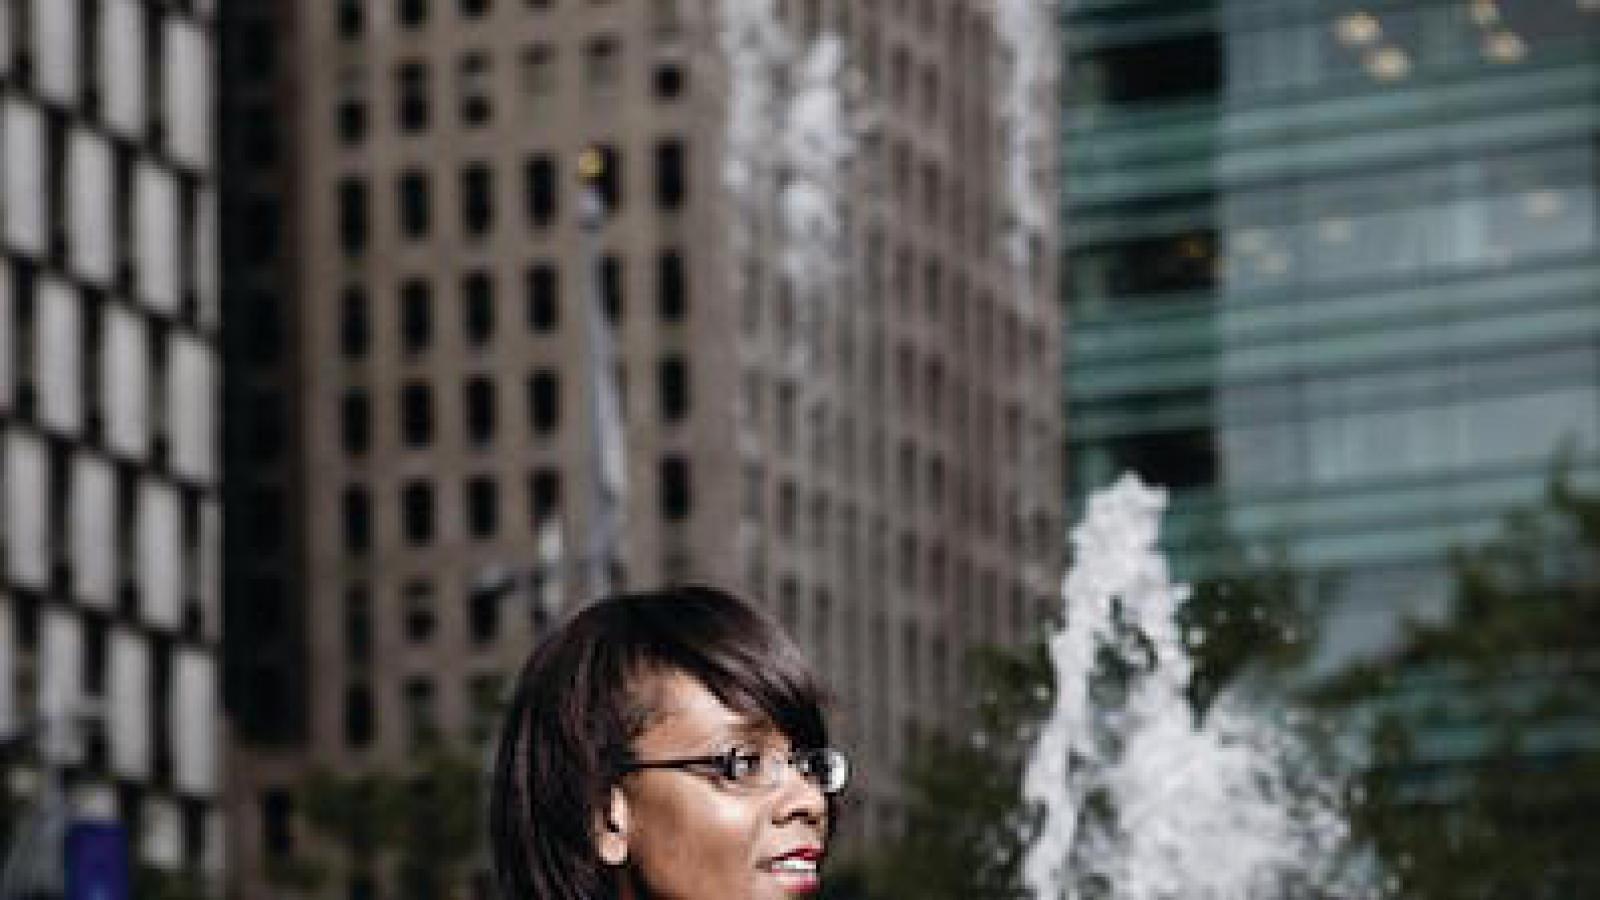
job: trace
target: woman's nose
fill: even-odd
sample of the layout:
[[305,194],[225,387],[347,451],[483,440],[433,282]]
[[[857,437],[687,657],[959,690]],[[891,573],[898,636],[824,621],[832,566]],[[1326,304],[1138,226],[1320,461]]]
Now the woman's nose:
[[776,798],[775,819],[781,823],[799,817],[819,824],[825,821],[827,813],[827,802],[822,789],[810,778],[801,773],[794,765],[784,765],[779,776],[780,780]]

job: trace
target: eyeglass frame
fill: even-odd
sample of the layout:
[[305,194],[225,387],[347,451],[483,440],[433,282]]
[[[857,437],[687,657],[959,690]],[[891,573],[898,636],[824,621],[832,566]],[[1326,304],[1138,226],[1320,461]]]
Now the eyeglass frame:
[[[687,770],[697,766],[721,767],[717,775],[732,784],[738,785],[737,777],[726,774],[736,761],[749,757],[757,757],[767,764],[775,757],[782,757],[783,767],[791,769],[826,796],[839,796],[848,787],[854,769],[848,755],[841,750],[831,747],[811,748],[788,751],[753,752],[735,747],[717,754],[654,760],[625,759],[616,766],[616,774],[620,776],[648,770]],[[834,759],[843,772],[837,787],[830,791],[827,786],[801,770],[796,762],[803,756]],[[780,783],[781,773],[763,786],[765,790],[775,789]]]

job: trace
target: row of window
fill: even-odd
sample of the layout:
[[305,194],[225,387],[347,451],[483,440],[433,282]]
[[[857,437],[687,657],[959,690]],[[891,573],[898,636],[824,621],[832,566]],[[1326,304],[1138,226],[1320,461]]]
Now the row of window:
[[[438,700],[435,679],[426,675],[414,675],[405,679],[401,686],[403,726],[407,745],[414,751],[433,745],[443,736],[438,708]],[[492,737],[503,690],[503,677],[497,673],[489,672],[469,675],[464,686],[467,700],[466,735],[473,743],[481,745]],[[369,748],[377,736],[378,726],[376,705],[371,684],[364,680],[352,680],[346,688],[343,719],[346,744],[355,749]]]
[[[412,381],[400,388],[398,421],[401,442],[409,448],[429,447],[436,437],[434,390],[428,383]],[[470,444],[483,446],[493,442],[497,428],[497,392],[495,382],[485,377],[471,377],[464,383],[461,396],[464,431]],[[535,435],[550,435],[559,429],[562,412],[560,375],[552,370],[538,370],[527,378],[526,389],[529,422]],[[662,421],[669,424],[685,420],[690,410],[690,386],[687,362],[681,357],[671,356],[661,359],[657,368],[657,399]],[[372,402],[366,390],[359,388],[348,389],[341,401],[341,443],[346,453],[357,457],[368,452],[372,443]]]
[[[432,544],[437,537],[438,515],[435,484],[426,480],[416,479],[404,483],[400,492],[400,531],[406,543],[418,547]],[[663,521],[676,522],[688,518],[692,511],[692,490],[689,460],[677,454],[661,457],[658,468],[658,509]],[[463,503],[468,533],[475,538],[493,537],[500,529],[500,498],[498,482],[486,476],[474,476],[466,480],[463,487]],[[372,549],[374,538],[372,493],[365,486],[353,485],[344,490],[341,502],[342,528],[345,547],[350,554],[363,555]],[[530,520],[535,526],[558,512],[561,502],[560,474],[553,469],[539,469],[530,477],[528,484]]]
[[[434,583],[426,578],[414,578],[401,585],[397,606],[400,631],[407,643],[417,645],[429,644],[438,632],[439,612]],[[364,669],[372,662],[374,649],[374,613],[369,587],[364,583],[354,583],[347,588],[344,600],[343,640],[346,658],[354,669]],[[529,598],[515,593],[478,589],[474,587],[464,593],[464,636],[471,647],[481,648],[492,644],[500,635],[504,617],[502,613],[506,604],[525,604]],[[531,623],[536,627],[541,624],[540,614],[534,612]]]
[[[464,129],[488,126],[494,119],[495,101],[493,88],[494,58],[484,50],[468,50],[458,56],[455,64],[457,119]],[[432,69],[427,61],[412,59],[400,63],[394,68],[395,124],[401,132],[415,134],[428,130],[432,121],[433,91]],[[367,69],[353,63],[339,74],[340,97],[335,106],[335,128],[340,141],[349,147],[360,144],[368,135]],[[520,91],[529,104],[537,106],[558,94],[561,84],[561,56],[551,44],[539,43],[524,48],[518,58]],[[585,48],[586,83],[593,89],[614,90],[620,83],[620,43],[612,37],[593,38]],[[682,62],[671,60],[655,61],[650,72],[650,91],[657,101],[668,102],[679,99],[687,89],[688,74]]]
[[[468,237],[480,238],[492,231],[495,221],[494,169],[485,162],[472,162],[462,168],[457,179],[460,229]],[[411,241],[429,238],[434,228],[432,173],[422,169],[406,169],[395,180],[395,217],[402,237]],[[371,197],[367,178],[349,175],[339,182],[337,193],[337,230],[341,246],[348,255],[359,255],[367,249],[371,238]],[[558,212],[558,168],[554,156],[536,154],[523,166],[526,212],[530,226],[542,229],[552,225]],[[681,208],[687,197],[687,155],[681,139],[669,138],[658,141],[654,150],[655,198],[659,209],[672,212]],[[624,200],[624,168],[621,155],[614,147],[600,146],[601,173],[594,183],[597,195],[609,213],[620,211]]]
[[5,3],[5,41],[0,44],[0,71],[10,86],[36,91],[41,97],[99,121],[123,137],[166,152],[186,167],[197,170],[210,166],[212,133],[210,98],[213,82],[210,60],[213,50],[210,37],[191,16],[173,15],[172,5],[132,0],[83,0],[79,2],[39,1]]
[[[333,11],[335,27],[340,37],[347,40],[358,39],[367,28],[368,10],[375,0],[339,0]],[[402,27],[412,29],[426,26],[432,18],[433,4],[428,0],[392,0],[393,19]],[[679,20],[679,0],[653,0],[652,11],[656,28],[660,30],[677,27]],[[493,10],[493,0],[453,0],[457,14],[464,20],[481,20]],[[530,10],[547,11],[555,5],[555,0],[523,0],[523,5]],[[615,0],[589,0],[589,5],[598,6],[611,4]]]
[[[432,282],[419,277],[404,281],[398,291],[400,345],[406,354],[418,354],[431,347],[434,339],[434,295]],[[491,341],[495,329],[497,282],[491,272],[475,271],[462,275],[459,284],[462,334],[469,346],[481,346]],[[543,335],[558,330],[561,320],[561,280],[558,268],[552,263],[536,263],[525,274],[526,316],[529,330]],[[339,306],[339,348],[347,360],[366,357],[372,342],[372,312],[366,289],[353,285],[344,291]],[[662,323],[681,322],[687,312],[687,282],[684,258],[678,250],[664,250],[658,255],[655,268],[657,312]],[[608,254],[601,259],[599,277],[602,307],[613,324],[620,322],[625,306],[625,267],[623,258]]]

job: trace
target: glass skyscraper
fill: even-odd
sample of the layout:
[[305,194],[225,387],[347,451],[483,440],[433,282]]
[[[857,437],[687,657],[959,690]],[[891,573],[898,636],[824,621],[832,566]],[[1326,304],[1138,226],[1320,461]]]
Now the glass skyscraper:
[[1335,601],[1324,635],[1333,655],[1381,644],[1401,615],[1442,611],[1448,600],[1447,551],[1494,535],[1509,508],[1538,500],[1558,458],[1567,458],[1580,482],[1600,464],[1600,257],[1597,252],[1597,125],[1600,121],[1600,2],[1347,2],[1343,0],[1219,0],[1190,3],[1069,0],[1064,6],[1064,289],[1068,303],[1069,462],[1074,503],[1129,468],[1174,492],[1166,537],[1180,575],[1198,576],[1234,550],[1282,551],[1298,571],[1319,576]]

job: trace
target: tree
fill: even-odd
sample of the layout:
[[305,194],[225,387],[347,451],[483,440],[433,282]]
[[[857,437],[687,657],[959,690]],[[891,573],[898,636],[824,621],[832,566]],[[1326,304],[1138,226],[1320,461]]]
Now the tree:
[[[462,753],[437,745],[428,748],[403,774],[379,769],[349,776],[322,770],[312,771],[300,785],[300,805],[309,824],[339,848],[352,872],[370,872],[388,859],[394,860],[402,897],[439,897],[458,881],[463,867],[483,845],[483,774],[479,763]],[[326,879],[327,865],[299,858],[276,874],[280,883],[314,889]]]
[[[914,747],[903,778],[907,809],[904,834],[842,876],[842,883],[833,888],[835,897],[1008,900],[1030,896],[1020,876],[1024,853],[1037,828],[1036,816],[1022,804],[1022,777],[1027,755],[1052,701],[1053,675],[1043,640],[1015,649],[981,647],[972,653],[968,686],[969,728],[963,735],[928,735]],[[1188,695],[1196,717],[1203,716],[1220,690],[1249,673],[1263,681],[1302,662],[1312,638],[1312,613],[1298,598],[1294,573],[1284,564],[1251,565],[1236,555],[1221,573],[1197,583],[1177,619],[1189,637],[1195,668]]]
[[1373,751],[1354,825],[1378,847],[1391,869],[1401,895],[1410,898],[1589,896],[1600,894],[1600,865],[1594,861],[1592,816],[1600,800],[1600,496],[1575,491],[1559,466],[1543,505],[1511,514],[1501,534],[1481,547],[1456,551],[1452,558],[1455,607],[1444,621],[1411,623],[1396,653],[1359,665],[1319,686],[1314,696],[1326,709],[1349,710],[1367,722]]

